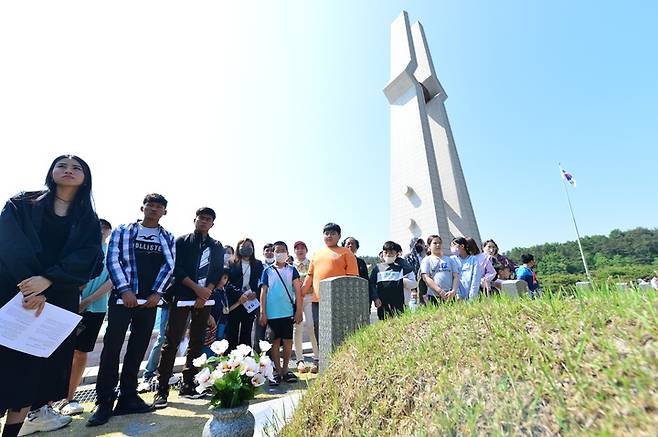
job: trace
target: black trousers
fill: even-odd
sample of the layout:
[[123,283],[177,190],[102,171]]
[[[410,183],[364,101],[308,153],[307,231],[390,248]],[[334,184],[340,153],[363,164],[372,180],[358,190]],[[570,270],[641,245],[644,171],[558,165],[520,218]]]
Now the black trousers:
[[111,298],[108,307],[108,323],[104,338],[104,346],[101,354],[100,363],[96,386],[97,398],[97,404],[112,404],[115,398],[115,390],[119,377],[119,366],[120,354],[128,328],[130,324],[130,334],[122,368],[120,383],[120,392],[122,397],[128,397],[135,396],[138,383],[138,374],[140,365],[144,357],[150,341],[156,317],[157,308],[147,308],[141,307],[127,308],[123,305],[116,305],[116,299]]
[[236,348],[240,344],[251,345],[251,336],[255,315],[258,310],[255,310],[251,313],[247,313],[243,306],[240,306],[229,313],[227,325],[225,331],[225,337],[229,343],[228,353]]
[[267,326],[263,327],[260,323],[260,310],[258,309],[253,312],[257,314],[254,319],[254,336],[252,348],[253,348],[255,352],[259,354],[261,352],[260,348],[259,341],[266,340]]
[[380,290],[381,307],[377,311],[379,320],[384,320],[384,319],[395,315],[404,311],[404,295],[403,291],[398,292],[386,290]]
[[199,370],[193,364],[193,360],[200,356],[203,345],[204,337],[211,308],[210,306],[206,306],[201,309],[196,309],[192,307],[176,307],[173,302],[169,308],[169,316],[166,329],[165,340],[162,349],[158,369],[159,393],[167,395],[169,388],[168,382],[171,376],[178,348],[184,336],[188,317],[191,313],[191,319],[189,331],[190,337],[186,354],[186,362],[182,373],[184,388],[194,388],[194,377]]
[[313,327],[315,336],[318,343],[318,345],[320,340],[319,333],[319,303],[317,302],[312,302]]

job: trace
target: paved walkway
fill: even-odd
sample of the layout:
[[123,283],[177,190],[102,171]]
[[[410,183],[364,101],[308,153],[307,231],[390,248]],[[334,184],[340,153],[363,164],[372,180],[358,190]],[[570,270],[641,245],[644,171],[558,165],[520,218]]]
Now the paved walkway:
[[[81,415],[75,416],[72,423],[63,429],[46,433],[39,433],[34,436],[52,437],[133,436],[175,437],[184,436],[200,436],[204,426],[211,415],[208,409],[208,400],[190,400],[178,397],[178,393],[174,389],[169,396],[169,407],[152,413],[113,417],[106,425],[88,429],[85,424],[93,407],[91,403],[84,404],[85,412]],[[251,401],[249,409],[256,419],[255,436],[273,436],[282,428],[284,421],[290,419],[296,405],[307,389],[307,381],[316,376],[304,376],[295,384],[282,384],[277,387],[265,387],[262,393],[255,399]],[[152,402],[153,392],[141,395],[145,401]]]

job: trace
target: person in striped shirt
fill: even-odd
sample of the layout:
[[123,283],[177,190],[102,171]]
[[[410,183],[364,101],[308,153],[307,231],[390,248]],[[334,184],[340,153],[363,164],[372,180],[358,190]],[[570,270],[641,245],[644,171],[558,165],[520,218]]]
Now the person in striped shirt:
[[417,287],[417,282],[415,274],[410,265],[400,257],[402,250],[400,245],[392,241],[387,241],[383,246],[383,262],[374,266],[370,275],[370,298],[374,302],[377,309],[378,316],[380,320],[393,316],[404,311],[404,288],[412,289]]
[[[87,426],[97,426],[106,423],[112,415],[119,415],[150,412],[154,407],[144,402],[137,394],[139,366],[149,344],[156,316],[156,308],[174,270],[176,249],[174,236],[160,225],[160,220],[166,213],[167,201],[162,195],[153,193],[144,197],[142,208],[143,220],[120,226],[113,231],[108,245],[107,264],[108,272],[113,285],[112,295],[108,304],[108,324],[104,338],[96,387],[97,398],[95,411],[87,422]],[[119,379],[119,357],[129,325],[130,334],[121,372],[120,393],[116,407],[114,403],[116,395],[115,388]]]

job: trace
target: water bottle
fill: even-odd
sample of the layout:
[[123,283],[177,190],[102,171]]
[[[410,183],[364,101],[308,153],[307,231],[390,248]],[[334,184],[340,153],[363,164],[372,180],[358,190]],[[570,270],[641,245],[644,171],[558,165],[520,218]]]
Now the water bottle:
[[411,312],[415,312],[417,308],[417,301],[415,296],[413,294],[411,297],[408,305]]

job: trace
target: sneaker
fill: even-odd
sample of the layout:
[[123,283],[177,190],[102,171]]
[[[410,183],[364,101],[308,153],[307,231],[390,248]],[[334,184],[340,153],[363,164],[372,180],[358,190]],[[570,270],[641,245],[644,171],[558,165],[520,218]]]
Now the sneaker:
[[171,385],[175,385],[181,380],[180,376],[176,375],[177,374],[172,374],[172,375],[169,379],[168,383],[171,387]]
[[154,410],[154,406],[150,405],[143,401],[140,397],[135,394],[134,396],[119,397],[113,413],[115,415],[139,414],[151,412]]
[[195,390],[197,389],[187,386],[183,386],[179,391],[179,396],[188,399],[200,399],[205,397],[206,393],[204,392],[200,393]]
[[72,421],[72,418],[68,416],[63,416],[54,411],[51,406],[45,405],[37,410],[29,412],[27,417],[20,430],[18,436],[24,436],[39,432],[44,432],[56,430],[66,426]]
[[52,406],[48,405],[49,414],[53,415],[55,417],[65,426],[71,423],[73,419],[69,416],[63,415],[53,409]]
[[88,420],[86,424],[87,427],[93,427],[101,425],[107,423],[112,416],[112,404],[98,404],[94,409],[91,416]]
[[60,413],[65,416],[71,416],[80,414],[85,410],[82,406],[77,400],[73,399],[59,409]]
[[145,393],[151,391],[151,384],[153,381],[153,377],[144,377],[137,387],[137,393]]
[[305,373],[307,373],[309,370],[304,361],[298,361],[297,364],[297,371],[302,374]]
[[294,373],[291,372],[287,372],[283,377],[283,381],[284,381],[287,383],[294,383],[298,382],[298,378],[297,377]]
[[168,404],[167,400],[168,396],[164,394],[161,394],[157,393],[154,399],[153,406],[156,409],[161,409],[165,408],[169,405]]
[[315,374],[317,374],[319,371],[319,367],[317,362],[313,362],[313,364],[311,366],[310,373]]

